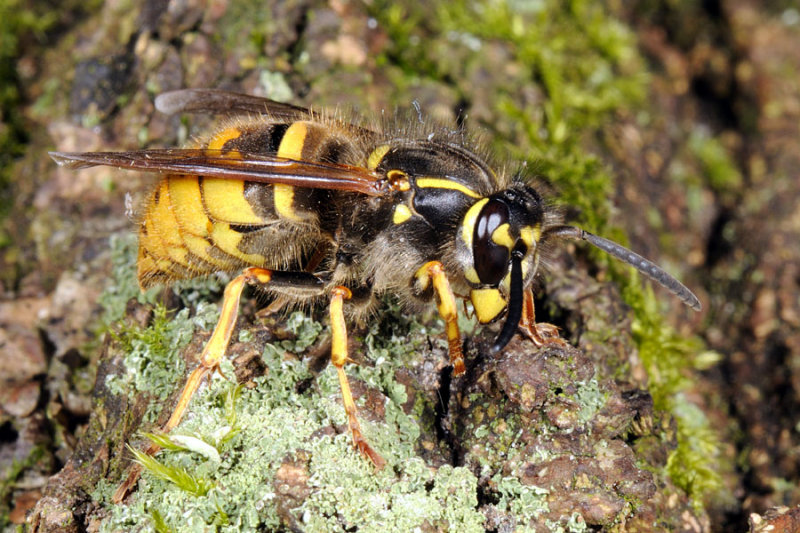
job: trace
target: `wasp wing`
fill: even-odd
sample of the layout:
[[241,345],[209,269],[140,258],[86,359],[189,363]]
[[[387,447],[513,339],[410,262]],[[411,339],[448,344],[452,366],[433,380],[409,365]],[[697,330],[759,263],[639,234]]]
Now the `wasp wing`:
[[165,114],[192,113],[201,113],[233,115],[238,114],[264,114],[274,118],[292,121],[311,117],[315,114],[307,109],[261,97],[215,89],[181,89],[160,94],[155,99],[155,105],[157,110]]
[[361,167],[317,161],[301,161],[273,156],[232,151],[200,149],[156,149],[124,152],[88,152],[82,153],[50,152],[50,156],[61,166],[73,169],[87,168],[100,165],[159,173],[171,173],[275,184],[284,184],[298,187],[330,189],[356,192],[372,196],[381,196],[390,191],[387,181],[375,173]]
[[[258,114],[267,116],[273,120],[285,121],[310,120],[318,119],[325,115],[313,110],[256,96],[216,89],[201,89],[184,89],[166,92],[157,96],[154,103],[157,110],[165,114],[192,113],[201,113],[229,115]],[[344,127],[357,134],[371,137],[375,135],[375,131],[345,121],[337,120]]]

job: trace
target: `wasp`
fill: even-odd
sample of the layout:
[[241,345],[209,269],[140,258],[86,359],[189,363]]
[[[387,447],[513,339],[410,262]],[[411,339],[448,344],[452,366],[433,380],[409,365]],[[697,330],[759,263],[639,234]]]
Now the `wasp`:
[[139,227],[138,280],[143,289],[160,282],[224,272],[237,274],[225,288],[220,318],[163,431],[176,427],[202,380],[220,366],[236,323],[240,297],[246,285],[259,285],[282,301],[301,306],[327,302],[331,325],[331,361],[338,374],[344,407],[355,448],[379,468],[386,463],[362,435],[344,366],[348,361],[346,320],[364,319],[385,293],[395,294],[410,311],[434,305],[443,319],[454,375],[465,373],[456,300],[469,301],[480,324],[499,323],[490,351],[499,353],[518,331],[538,344],[560,341],[554,326],[535,322],[532,284],[548,244],[559,239],[585,240],[655,280],[695,310],[702,309],[699,300],[688,288],[650,261],[616,243],[563,223],[562,218],[522,176],[496,171],[455,132],[443,131],[417,136],[361,127],[333,115],[253,96],[208,89],[186,89],[161,94],[155,99],[156,109],[166,113],[204,112],[229,115],[228,122],[192,148],[139,150],[126,152],[50,153],[56,163],[74,169],[102,165],[159,173],[161,178],[146,202]]

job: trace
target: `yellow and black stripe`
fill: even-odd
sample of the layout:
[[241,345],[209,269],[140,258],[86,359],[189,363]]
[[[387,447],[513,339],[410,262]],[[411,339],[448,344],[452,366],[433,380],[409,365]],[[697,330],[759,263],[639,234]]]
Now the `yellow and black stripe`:
[[[321,237],[318,222],[321,208],[330,202],[331,191],[279,184],[273,185],[240,180],[173,174],[162,179],[146,204],[144,217],[140,226],[139,283],[145,287],[157,282],[206,274],[221,270],[231,271],[250,266],[275,268],[300,267],[296,264],[304,253],[317,245]],[[352,164],[357,153],[352,144],[352,137],[316,122],[270,123],[259,121],[232,126],[217,132],[205,145],[203,149],[235,159],[242,153],[270,155],[293,160],[308,160]],[[287,235],[293,235],[287,244]]]

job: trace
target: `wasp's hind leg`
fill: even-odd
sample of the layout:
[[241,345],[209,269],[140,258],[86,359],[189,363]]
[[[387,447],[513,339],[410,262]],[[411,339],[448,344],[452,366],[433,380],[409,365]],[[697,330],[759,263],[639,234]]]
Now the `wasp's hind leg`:
[[346,374],[343,366],[349,361],[347,343],[347,332],[343,308],[344,299],[349,299],[352,295],[350,290],[342,286],[337,286],[332,290],[330,305],[330,316],[332,337],[331,360],[337,371],[345,410],[355,446],[363,456],[370,460],[379,469],[383,468],[387,462],[369,445],[363,435],[357,417],[357,411]]
[[519,324],[520,331],[537,346],[542,346],[546,344],[556,344],[563,345],[567,343],[559,337],[558,327],[554,325],[546,323],[536,323],[535,318],[535,308],[532,290],[528,289],[524,293],[523,314]]
[[[323,282],[318,278],[306,272],[278,272],[256,267],[251,267],[246,269],[238,276],[229,282],[225,289],[218,322],[200,357],[198,365],[190,374],[170,417],[161,429],[165,434],[179,424],[187,408],[192,397],[199,387],[203,379],[219,369],[237,322],[240,299],[245,285],[268,285],[272,288],[290,287],[294,289],[305,289],[311,293],[323,293]],[[137,482],[142,470],[141,465],[133,465],[127,478],[114,493],[113,501],[118,504],[129,494]],[[161,449],[158,445],[152,443],[145,452],[152,456]]]

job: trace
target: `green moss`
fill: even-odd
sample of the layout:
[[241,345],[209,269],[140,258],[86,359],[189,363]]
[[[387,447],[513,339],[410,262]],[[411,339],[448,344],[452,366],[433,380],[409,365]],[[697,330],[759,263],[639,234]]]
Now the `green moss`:
[[721,477],[724,472],[732,470],[733,466],[725,463],[720,447],[719,435],[712,430],[706,414],[686,397],[685,391],[691,384],[691,375],[693,371],[706,369],[717,360],[714,354],[705,349],[700,338],[682,336],[666,325],[658,308],[659,304],[651,290],[643,291],[632,283],[626,291],[628,301],[634,309],[633,333],[639,347],[639,354],[649,374],[649,388],[654,400],[655,407],[673,415],[677,422],[678,446],[668,459],[667,471],[675,483],[695,499],[695,505],[700,507],[711,498],[725,498]]
[[710,188],[716,193],[725,197],[731,194],[736,194],[741,188],[743,178],[728,152],[718,138],[710,136],[705,130],[695,129],[689,137],[688,146],[692,153],[701,163],[703,174]]
[[208,478],[198,476],[189,472],[187,469],[176,466],[169,466],[161,463],[153,457],[130,446],[129,450],[133,455],[134,461],[139,464],[152,476],[157,479],[170,482],[179,489],[195,497],[205,496],[214,485]]

